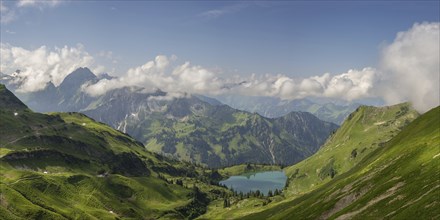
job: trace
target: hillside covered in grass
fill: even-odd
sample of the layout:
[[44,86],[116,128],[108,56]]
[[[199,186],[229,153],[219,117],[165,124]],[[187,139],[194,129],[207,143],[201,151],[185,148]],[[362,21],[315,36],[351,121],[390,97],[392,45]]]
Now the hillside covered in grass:
[[[0,219],[92,219],[98,217],[102,219],[129,218],[135,219],[154,218],[172,218],[176,219],[193,218],[203,213],[208,202],[226,189],[210,184],[210,171],[192,165],[171,160],[145,150],[144,146],[125,134],[78,113],[55,113],[48,115],[33,112],[4,87],[0,86]],[[211,189],[218,194],[210,193]]]
[[335,177],[348,171],[370,153],[398,134],[401,130],[419,115],[408,103],[405,103],[396,105],[383,107],[361,106],[348,116],[342,125],[326,142],[317,153],[301,162],[285,169],[287,175],[289,179],[288,185],[288,191],[289,195],[297,196],[316,188],[329,181]]
[[377,147],[350,170],[311,192],[292,200],[275,205],[262,211],[248,215],[244,219],[380,219],[384,218],[395,219],[438,219],[440,215],[439,207],[440,189],[440,172],[439,168],[440,152],[440,107],[436,107],[413,121],[394,137],[385,143]]

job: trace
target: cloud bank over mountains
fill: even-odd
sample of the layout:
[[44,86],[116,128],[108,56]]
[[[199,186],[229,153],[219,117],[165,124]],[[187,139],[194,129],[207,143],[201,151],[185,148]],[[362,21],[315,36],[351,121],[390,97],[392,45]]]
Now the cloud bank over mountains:
[[[384,47],[380,53],[380,64],[377,68],[367,67],[359,70],[353,69],[344,73],[336,74],[325,73],[321,75],[304,78],[295,78],[285,75],[244,76],[238,75],[231,77],[222,76],[222,73],[188,62],[179,65],[177,57],[160,55],[142,65],[131,68],[122,76],[112,79],[103,79],[92,85],[85,85],[82,89],[92,96],[99,96],[110,90],[130,86],[139,86],[150,92],[160,89],[176,95],[183,92],[216,95],[221,94],[233,94],[277,97],[283,99],[297,99],[311,96],[320,97],[340,98],[349,101],[363,98],[376,97],[383,98],[388,104],[392,104],[405,101],[411,101],[417,110],[423,112],[439,104],[439,76],[440,32],[439,23],[416,23],[408,31],[400,32],[392,43]],[[18,75],[23,82],[20,89],[24,91],[36,91],[44,88],[47,82],[52,81],[56,85],[60,83],[64,77],[78,67],[85,66],[91,67],[95,72],[103,71],[103,67],[96,65],[93,57],[85,51],[83,46],[56,48],[51,51],[44,46],[34,50],[28,50],[1,43],[1,54],[2,58],[1,71],[5,73],[9,73],[17,68],[22,70]]]
[[86,52],[83,46],[79,44],[75,47],[69,47],[65,46],[61,48],[58,47],[51,49],[45,46],[42,46],[33,50],[29,50],[19,47],[14,47],[8,44],[0,43],[0,54],[1,58],[0,71],[9,74],[19,70],[19,73],[13,73],[16,77],[15,80],[21,83],[19,90],[22,92],[32,92],[41,90],[45,88],[48,82],[52,81],[55,85],[59,85],[65,77],[79,67],[88,66],[95,70],[100,71],[102,67],[95,65],[93,56]]

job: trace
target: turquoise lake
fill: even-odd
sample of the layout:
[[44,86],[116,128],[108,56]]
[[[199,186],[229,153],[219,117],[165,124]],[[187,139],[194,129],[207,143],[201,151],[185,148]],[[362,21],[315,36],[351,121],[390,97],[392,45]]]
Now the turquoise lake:
[[229,188],[233,187],[232,188],[238,192],[246,193],[250,191],[254,191],[258,190],[267,196],[268,191],[272,189],[272,193],[276,189],[280,190],[284,188],[287,178],[283,171],[265,171],[263,172],[249,173],[237,176],[232,176],[227,179],[219,182],[223,184]]

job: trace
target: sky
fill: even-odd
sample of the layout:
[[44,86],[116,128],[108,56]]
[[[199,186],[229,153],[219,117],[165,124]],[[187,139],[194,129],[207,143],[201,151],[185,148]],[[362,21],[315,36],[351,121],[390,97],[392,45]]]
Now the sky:
[[[27,68],[28,88],[23,89],[31,91],[41,89],[49,79],[58,84],[69,71],[82,65],[91,67],[96,73],[105,72],[122,77],[120,81],[104,82],[89,91],[106,90],[124,85],[140,85],[127,78],[135,78],[145,86],[164,87],[170,91],[166,84],[184,81],[182,85],[175,88],[201,93],[222,93],[227,88],[241,87],[233,90],[246,95],[276,96],[285,100],[310,96],[340,97],[348,100],[378,96],[391,103],[411,99],[406,96],[393,95],[393,91],[376,94],[372,90],[385,90],[376,86],[400,72],[414,71],[413,67],[401,70],[392,63],[403,60],[389,60],[400,56],[396,51],[406,52],[409,48],[400,48],[398,44],[407,44],[416,57],[420,56],[420,46],[430,48],[428,56],[433,58],[430,70],[419,70],[427,72],[426,78],[433,81],[438,74],[438,50],[432,50],[432,46],[438,46],[438,25],[440,18],[439,1],[213,1],[66,1],[53,0],[41,1],[33,0],[7,1],[1,0],[1,14],[2,72],[17,68]],[[415,39],[425,40],[423,32],[429,32],[433,44],[408,42]],[[399,33],[409,33],[399,41]],[[439,87],[431,84],[431,92]],[[333,79],[338,87],[331,87]]]
[[[391,42],[397,32],[406,30],[416,22],[439,21],[439,1],[419,2],[395,2],[367,1],[359,2],[337,1],[304,1],[260,2],[211,1],[207,2],[195,1],[68,1],[57,4],[37,5],[18,8],[14,20],[1,24],[1,41],[28,49],[36,48],[44,45],[51,47],[74,46],[81,43],[92,56],[111,52],[119,64],[114,66],[119,74],[158,55],[175,55],[184,61],[189,61],[211,68],[219,68],[226,72],[252,73],[261,74],[270,73],[303,76],[319,74],[327,72],[338,73],[349,69],[376,65],[378,58],[378,50],[384,42]],[[14,1],[2,1],[7,7],[14,8]],[[103,64],[110,65],[104,59]]]

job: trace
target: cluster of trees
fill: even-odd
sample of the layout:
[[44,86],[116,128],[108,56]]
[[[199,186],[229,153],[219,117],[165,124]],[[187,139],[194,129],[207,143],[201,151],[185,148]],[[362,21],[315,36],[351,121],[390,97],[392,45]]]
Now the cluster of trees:
[[[271,202],[270,198],[276,196],[281,195],[282,191],[278,189],[268,191],[267,196],[259,190],[254,191],[250,191],[246,193],[236,191],[232,187],[229,191],[225,185],[220,184],[217,180],[223,178],[216,169],[206,173],[204,169],[200,175],[195,177],[196,182],[200,182],[225,188],[224,190],[214,189],[210,191],[217,195],[213,198],[223,198],[223,207],[226,208],[231,206],[231,201],[234,203],[241,200],[251,198],[256,198],[263,199],[263,206],[264,206]],[[195,215],[199,215],[207,210],[200,210],[194,208],[195,204],[205,204],[209,200],[204,193],[201,193],[199,189],[195,186],[193,186],[193,203],[179,211],[191,216]],[[184,183],[182,179],[171,180],[159,173],[158,178],[163,180],[169,184],[174,184],[182,186],[188,188]],[[248,164],[246,168],[252,169],[253,168],[251,164]]]
[[232,195],[226,194],[227,193],[222,194],[223,200],[223,207],[225,208],[230,207],[231,203],[231,198],[233,198],[239,201],[240,200],[251,198],[251,197],[256,198],[265,199],[262,206],[266,205],[271,202],[270,198],[276,196],[281,195],[282,191],[277,189],[273,190],[275,191],[269,190],[266,196],[260,190],[252,191],[247,192],[249,193],[238,192],[233,189],[231,189],[232,193]]
[[180,179],[172,180],[168,179],[164,176],[162,174],[158,174],[158,178],[164,181],[169,184],[174,184],[182,186],[186,188],[188,187],[184,186],[183,182],[184,181]]
[[[168,184],[174,184],[179,185],[183,187],[192,189],[191,193],[189,195],[190,199],[191,197],[191,202],[184,206],[175,209],[179,212],[184,216],[189,219],[193,219],[205,213],[208,205],[210,201],[207,194],[203,192],[195,185],[192,186],[192,188],[184,184],[183,180],[179,178],[179,179],[172,180],[174,179],[168,179],[163,175],[159,173],[158,174],[158,178],[164,181]],[[200,181],[201,177],[197,177],[195,181]]]
[[204,194],[197,186],[194,186],[190,195],[191,199],[192,198],[190,203],[185,206],[180,207],[175,209],[189,219],[193,219],[205,213],[207,209],[207,207],[210,201],[210,200],[205,192]]
[[[190,177],[194,179],[198,182],[205,183],[205,184],[219,186],[219,181],[223,178],[220,173],[216,170],[215,169],[210,171],[211,172],[205,172],[205,169],[202,169],[201,173],[196,171],[196,168],[193,166],[189,166],[188,170],[191,170],[190,175],[187,175],[187,173],[178,173],[177,171],[173,172],[170,172],[173,170],[170,170],[160,169],[156,167],[155,170],[157,172],[165,172],[169,173],[173,176],[172,174],[180,175],[186,177]],[[183,181],[180,179],[175,180],[175,181],[168,179],[163,175],[160,173],[158,173],[158,178],[161,179],[170,184],[176,184],[182,186],[183,186]]]

